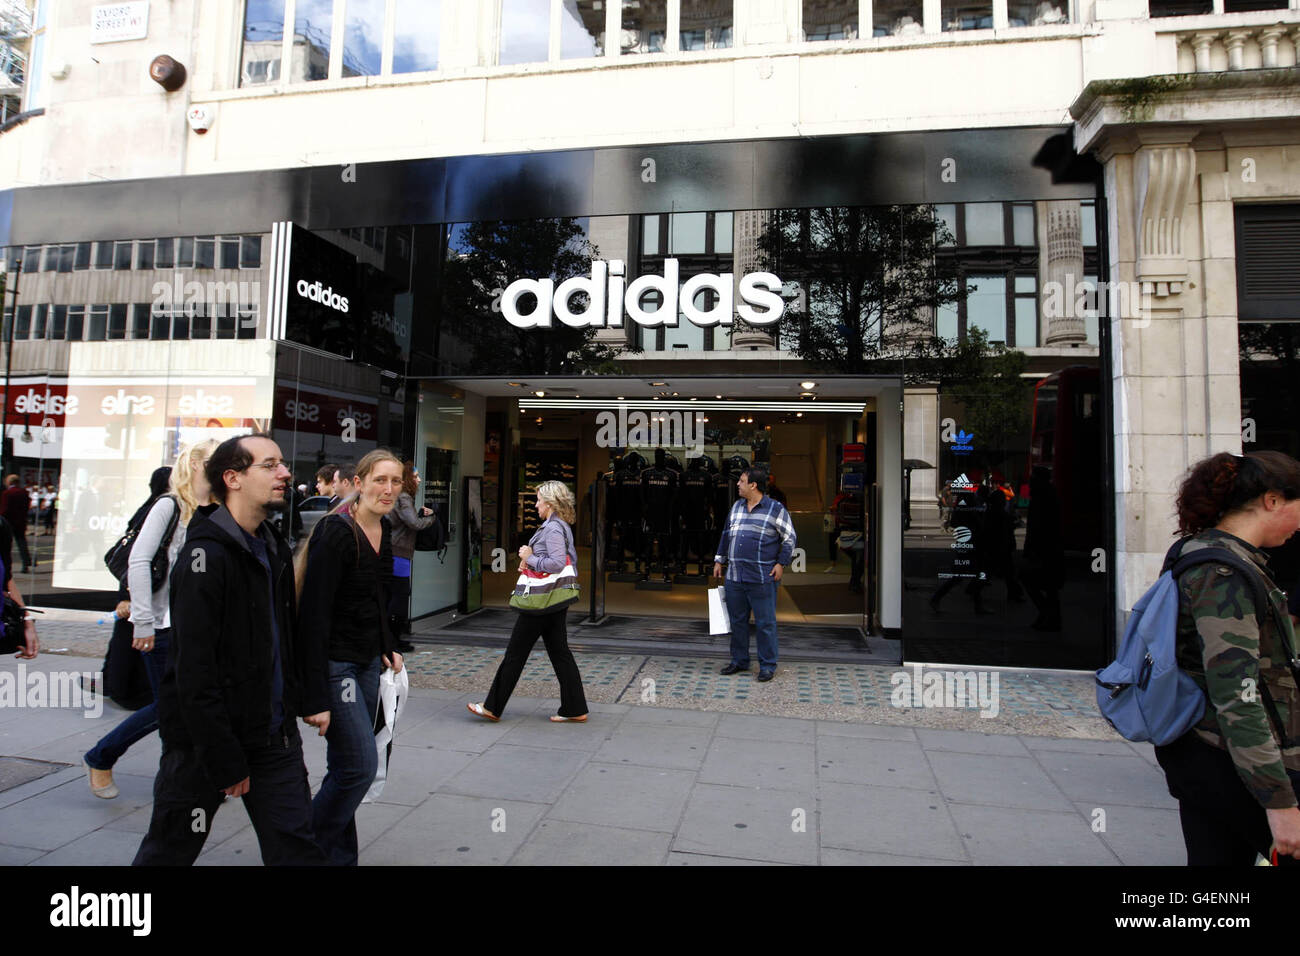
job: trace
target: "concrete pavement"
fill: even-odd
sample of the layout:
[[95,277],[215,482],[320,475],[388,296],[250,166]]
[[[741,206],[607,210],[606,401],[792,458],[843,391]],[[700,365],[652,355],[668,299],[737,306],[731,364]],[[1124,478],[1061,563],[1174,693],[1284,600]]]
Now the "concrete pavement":
[[[362,864],[547,864],[1052,865],[1181,864],[1185,861],[1176,809],[1149,746],[1078,736],[1075,730],[1052,736],[927,727],[924,710],[894,713],[889,723],[721,712],[727,702],[704,698],[693,708],[645,704],[623,693],[623,702],[594,702],[586,725],[552,725],[555,697],[515,697],[500,724],[487,723],[467,713],[465,702],[483,699],[483,690],[415,687],[398,730],[390,778],[381,799],[358,812]],[[0,706],[0,800],[0,864],[121,865],[129,863],[148,824],[159,745],[156,733],[135,745],[114,771],[122,795],[108,802],[90,795],[80,757],[126,713],[109,702],[95,719],[73,708]],[[232,800],[217,814],[201,865],[260,864],[256,840],[242,805]],[[43,653],[26,672],[98,671],[101,658]],[[324,740],[303,737],[313,789],[324,773]],[[18,663],[9,657],[0,663],[0,680],[16,681]]]

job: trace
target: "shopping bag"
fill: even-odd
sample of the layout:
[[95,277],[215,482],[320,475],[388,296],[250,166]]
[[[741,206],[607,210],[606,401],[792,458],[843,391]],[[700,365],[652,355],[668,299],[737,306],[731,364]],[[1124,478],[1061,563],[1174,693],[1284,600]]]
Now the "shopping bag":
[[409,683],[406,668],[395,674],[393,670],[386,668],[381,675],[379,685],[379,700],[375,722],[375,743],[378,753],[378,766],[374,780],[362,802],[373,802],[382,794],[387,777],[397,721],[404,707],[409,691]]
[[728,612],[724,596],[724,588],[720,587],[708,590],[709,610],[710,635],[717,635],[730,634],[731,630]]

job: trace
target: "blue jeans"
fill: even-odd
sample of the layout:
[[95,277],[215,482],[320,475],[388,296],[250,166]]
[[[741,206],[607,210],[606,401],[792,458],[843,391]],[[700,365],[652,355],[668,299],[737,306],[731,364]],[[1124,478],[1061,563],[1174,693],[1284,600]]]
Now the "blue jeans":
[[157,704],[159,686],[166,666],[170,629],[160,629],[155,632],[154,649],[143,653],[146,671],[154,697],[152,702],[129,715],[95,745],[84,757],[86,764],[95,770],[111,770],[115,764],[133,744],[158,729]]
[[778,649],[775,611],[777,582],[749,583],[727,579],[724,585],[724,594],[731,626],[730,654],[732,663],[743,668],[749,666],[749,616],[752,609],[756,628],[756,639],[760,669],[767,670],[776,668]]
[[357,865],[359,856],[355,814],[375,778],[378,762],[374,725],[377,710],[382,660],[378,656],[368,664],[329,660],[330,720],[327,732],[327,772],[312,805],[312,828],[320,847],[332,865]]

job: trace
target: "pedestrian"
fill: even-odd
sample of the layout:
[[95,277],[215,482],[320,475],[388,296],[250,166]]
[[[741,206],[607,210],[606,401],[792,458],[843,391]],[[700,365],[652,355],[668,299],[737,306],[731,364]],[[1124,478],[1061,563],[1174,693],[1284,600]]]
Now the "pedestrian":
[[[153,700],[130,714],[83,756],[92,795],[105,799],[112,799],[120,794],[111,774],[114,765],[134,743],[158,729],[157,698],[167,659],[171,629],[169,576],[184,543],[187,527],[197,508],[210,504],[210,490],[204,468],[217,442],[211,438],[182,449],[173,468],[155,470],[169,475],[169,494],[153,496],[145,515],[133,527],[139,528],[129,556],[127,582],[130,599],[130,618],[127,627],[133,627],[131,647],[142,654]],[[167,574],[158,590],[153,590],[151,565],[174,518],[176,522],[167,551]]]
[[330,463],[324,465],[318,469],[314,477],[317,496],[333,497],[333,483],[335,474],[338,469],[337,465]]
[[331,498],[329,504],[330,511],[336,509],[342,501],[353,493],[353,480],[356,474],[355,467],[349,463],[337,467],[334,472],[331,484]]
[[26,489],[22,486],[18,475],[12,474],[5,478],[6,488],[0,498],[0,511],[7,521],[13,533],[13,537],[23,561],[22,573],[29,572],[33,564],[26,539],[28,519],[31,506],[31,497]]
[[749,669],[749,617],[752,609],[755,623],[760,682],[771,681],[777,664],[778,644],[775,609],[777,589],[785,566],[789,565],[797,540],[793,523],[785,507],[765,494],[768,477],[768,466],[757,462],[741,473],[736,484],[740,497],[733,505],[723,528],[715,559],[713,577],[721,578],[726,563],[725,599],[731,626],[730,663],[720,671],[724,676]]
[[[549,717],[552,722],[586,722],[588,709],[580,673],[567,641],[567,606],[546,613],[518,615],[504,656],[485,702],[467,705],[470,711],[491,721],[499,720],[538,638],[542,639],[560,686],[561,700],[558,713]],[[569,562],[577,572],[577,555],[571,527],[576,519],[575,496],[563,482],[552,480],[541,483],[536,489],[536,508],[540,522],[528,545],[519,547],[520,574],[526,569],[544,574],[556,574]]]
[[[12,600],[23,613],[23,636],[17,640],[16,645],[8,644],[9,648],[17,650],[15,656],[20,659],[34,659],[38,656],[39,644],[32,615],[26,612],[25,602],[11,574],[13,533],[5,518],[0,514],[0,575],[3,579],[4,593]],[[7,638],[11,635],[5,634],[0,637]]]
[[57,495],[54,485],[48,484],[42,497],[43,513],[43,534],[54,534],[57,509]]
[[409,630],[409,610],[411,594],[411,576],[415,542],[418,532],[427,528],[437,519],[432,510],[426,507],[415,510],[415,497],[422,480],[412,460],[406,460],[403,464],[402,489],[392,513],[393,586],[389,613],[390,625],[400,652],[405,653],[413,651],[415,646],[404,638]]
[[1182,483],[1176,501],[1183,556],[1201,548],[1221,549],[1243,559],[1260,577],[1276,608],[1258,607],[1251,584],[1236,569],[1211,562],[1190,568],[1179,577],[1180,604],[1176,641],[1177,664],[1208,694],[1204,715],[1194,727],[1173,743],[1155,748],[1156,759],[1165,772],[1170,794],[1177,799],[1189,865],[1250,865],[1274,844],[1280,856],[1300,857],[1300,743],[1288,728],[1295,728],[1300,700],[1288,661],[1295,655],[1295,636],[1283,594],[1273,581],[1263,549],[1282,546],[1300,527],[1300,462],[1273,450],[1239,456],[1221,452],[1196,464]]
[[385,667],[399,673],[404,665],[387,621],[393,561],[389,516],[402,489],[403,466],[399,457],[379,448],[360,459],[353,481],[354,493],[341,511],[325,516],[312,531],[307,548],[299,551],[298,566],[303,569],[300,628],[316,644],[306,676],[312,696],[328,700],[327,771],[312,805],[312,827],[320,846],[332,865],[356,865],[359,859],[355,814],[374,779],[378,765],[374,726],[381,673]]
[[294,573],[290,549],[266,519],[284,508],[291,474],[276,443],[266,434],[229,438],[212,451],[205,470],[215,503],[196,510],[171,582],[171,648],[159,693],[158,712],[163,749],[155,785],[151,822],[134,861],[136,865],[190,865],[198,857],[224,797],[242,797],[259,842],[264,864],[303,865],[326,863],[311,831],[311,796],[297,723],[298,714],[324,734],[329,724],[328,700],[315,699],[301,677],[312,649],[296,629]]

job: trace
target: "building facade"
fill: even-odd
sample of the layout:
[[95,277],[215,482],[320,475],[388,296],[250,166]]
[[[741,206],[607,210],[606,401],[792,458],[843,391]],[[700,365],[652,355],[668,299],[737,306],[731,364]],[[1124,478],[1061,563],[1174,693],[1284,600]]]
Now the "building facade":
[[647,0],[184,0],[108,4],[40,0],[20,115],[0,137],[0,246],[6,246],[6,469],[59,489],[51,569],[30,584],[47,602],[96,607],[111,584],[99,559],[157,467],[195,438],[271,429],[303,484],[321,463],[354,460],[375,444],[401,449],[418,464],[450,538],[445,553],[417,555],[413,613],[437,618],[503,602],[500,561],[530,529],[529,487],[550,476],[571,482],[579,499],[593,620],[650,613],[702,617],[699,574],[740,463],[768,462],[784,488],[805,552],[784,593],[786,621],[859,637],[881,659],[1089,668],[1105,663],[1118,623],[1155,575],[1173,530],[1172,493],[1185,467],[1212,451],[1269,446],[1300,453],[1289,397],[1300,284],[1300,143],[1296,59],[1300,12],[1271,0],[1095,3]]

